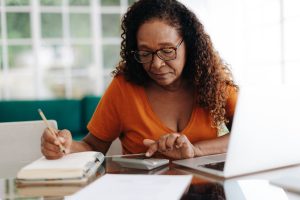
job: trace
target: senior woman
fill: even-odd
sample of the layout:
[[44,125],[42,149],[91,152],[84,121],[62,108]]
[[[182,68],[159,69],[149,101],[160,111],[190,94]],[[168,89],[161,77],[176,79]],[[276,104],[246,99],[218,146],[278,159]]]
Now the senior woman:
[[[121,61],[113,72],[114,78],[101,99],[88,125],[89,134],[81,141],[72,141],[71,133],[67,130],[62,130],[58,132],[60,142],[66,149],[66,153],[94,150],[106,153],[114,139],[120,137],[124,154],[145,152],[147,157],[158,153],[173,159],[188,158],[226,152],[229,138],[229,134],[219,135],[221,127],[226,125],[230,131],[237,97],[237,87],[233,82],[231,73],[214,49],[209,36],[205,33],[204,28],[195,15],[181,3],[175,0],[141,0],[134,3],[123,16],[122,23]],[[59,148],[58,143],[47,128],[42,137],[42,153],[49,159],[57,159],[64,155]]]

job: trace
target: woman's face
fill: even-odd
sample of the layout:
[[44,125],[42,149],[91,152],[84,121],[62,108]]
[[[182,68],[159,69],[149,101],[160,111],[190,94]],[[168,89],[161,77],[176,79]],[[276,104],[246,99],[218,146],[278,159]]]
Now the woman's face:
[[177,53],[176,59],[167,61],[160,59],[155,53],[153,56],[152,62],[144,63],[143,66],[148,74],[155,82],[161,86],[168,87],[176,86],[180,85],[181,81],[181,76],[183,69],[185,65],[186,53],[184,41],[180,44],[183,38],[180,36],[175,27],[173,27],[164,22],[165,21],[155,19],[148,21],[141,25],[137,33],[137,47],[139,51],[143,51],[154,52],[160,49],[167,49],[171,47],[175,48],[175,47],[179,45],[176,51]]

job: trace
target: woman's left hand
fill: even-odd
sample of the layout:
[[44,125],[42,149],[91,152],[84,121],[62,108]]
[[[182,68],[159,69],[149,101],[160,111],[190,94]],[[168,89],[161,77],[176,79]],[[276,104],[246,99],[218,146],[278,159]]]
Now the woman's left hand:
[[150,139],[144,139],[143,144],[148,147],[146,154],[147,157],[151,157],[153,154],[157,152],[157,151],[166,156],[175,159],[182,159],[191,158],[195,156],[195,148],[194,146],[188,139],[185,135],[177,133],[170,133],[172,134],[167,134],[160,137],[159,141],[155,141]]

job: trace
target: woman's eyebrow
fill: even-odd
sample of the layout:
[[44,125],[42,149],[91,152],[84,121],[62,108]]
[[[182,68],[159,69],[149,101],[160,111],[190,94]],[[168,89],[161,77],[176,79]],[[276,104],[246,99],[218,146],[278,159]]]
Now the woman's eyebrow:
[[143,48],[144,49],[151,50],[151,48],[145,44],[140,44],[142,45],[138,45],[138,48]]
[[[162,43],[158,43],[158,45],[163,47],[164,46],[172,47],[173,45],[175,48],[176,44],[175,43],[167,42],[160,42]],[[146,44],[142,44],[137,46],[139,47],[137,48],[144,48],[150,50],[152,50],[152,48],[151,48]]]
[[174,42],[161,42],[163,43],[159,43],[159,45],[172,46],[176,46],[176,43],[175,45],[176,42],[172,43]]

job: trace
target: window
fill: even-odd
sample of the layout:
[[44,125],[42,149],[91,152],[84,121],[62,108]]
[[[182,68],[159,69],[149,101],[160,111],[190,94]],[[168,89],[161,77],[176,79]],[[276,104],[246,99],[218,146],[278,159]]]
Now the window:
[[88,94],[92,94],[101,95],[111,79],[110,73],[119,61],[120,41],[120,25],[121,17],[133,0],[13,0],[0,0],[0,95],[0,99],[26,99],[55,98],[59,97],[66,98],[79,98]]
[[[103,93],[111,79],[110,73],[120,59],[120,24],[121,16],[135,0],[0,0],[0,99],[49,98],[61,97],[66,98],[79,98],[88,94],[99,95]],[[180,0],[196,13],[211,37],[214,45],[224,60],[230,65],[238,83],[242,82],[251,83],[264,82],[275,83],[290,83],[294,84],[299,82],[298,74],[300,74],[298,50],[300,43],[300,29],[298,25],[300,21],[300,2],[296,0],[229,0],[225,1],[215,0]]]

